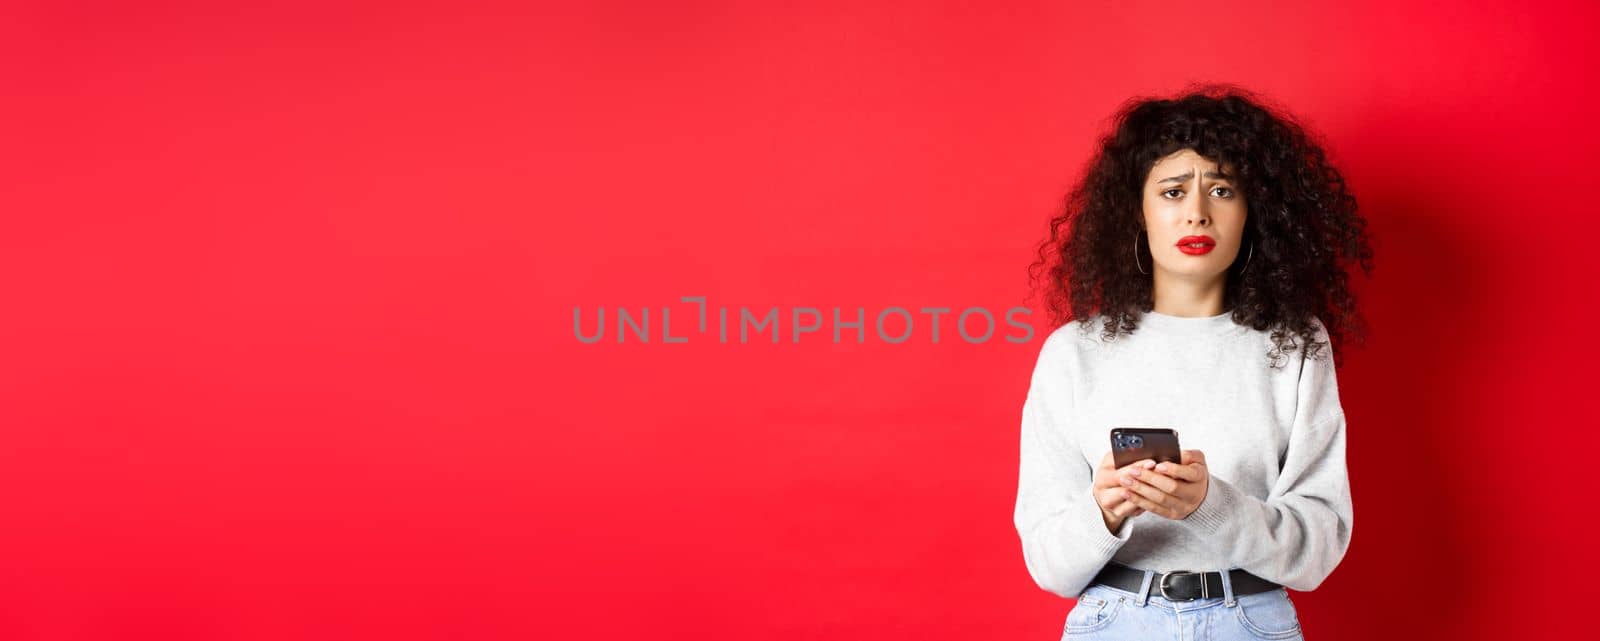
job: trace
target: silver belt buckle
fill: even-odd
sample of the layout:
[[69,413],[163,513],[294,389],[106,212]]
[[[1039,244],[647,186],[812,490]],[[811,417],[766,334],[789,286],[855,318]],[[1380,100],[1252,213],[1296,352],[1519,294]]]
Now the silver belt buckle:
[[[1209,598],[1208,589],[1203,572],[1199,573],[1184,571],[1173,571],[1175,572],[1164,573],[1158,585],[1161,595],[1169,600],[1176,601],[1185,601],[1194,600],[1197,598]],[[1174,599],[1167,594],[1166,583],[1168,579],[1175,575],[1201,575],[1201,597],[1194,597],[1186,599]]]

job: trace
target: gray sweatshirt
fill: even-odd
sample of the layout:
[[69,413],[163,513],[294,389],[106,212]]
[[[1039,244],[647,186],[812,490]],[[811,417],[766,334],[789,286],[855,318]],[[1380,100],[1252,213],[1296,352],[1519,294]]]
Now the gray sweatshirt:
[[[1085,328],[1073,321],[1051,332],[1042,346],[1022,410],[1019,482],[1014,517],[1027,570],[1040,589],[1075,599],[1109,560],[1154,572],[1241,569],[1299,592],[1317,588],[1342,560],[1352,538],[1353,514],[1345,458],[1345,417],[1340,403],[1330,345],[1310,360],[1299,350],[1286,354],[1280,368],[1269,368],[1270,333],[1236,325],[1227,313],[1212,317],[1182,317],[1146,312],[1134,333],[1103,342],[1098,317]],[[1115,536],[1107,530],[1091,491],[1094,468],[1111,448],[1109,432],[1113,427],[1169,427],[1177,430],[1182,448],[1203,451],[1210,477],[1207,494],[1195,512],[1178,521],[1147,512],[1126,521]],[[1318,341],[1328,341],[1326,329],[1317,321]]]

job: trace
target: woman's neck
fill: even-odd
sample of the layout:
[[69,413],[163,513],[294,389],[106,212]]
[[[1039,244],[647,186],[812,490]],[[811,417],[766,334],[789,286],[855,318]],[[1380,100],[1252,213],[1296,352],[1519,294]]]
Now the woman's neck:
[[1158,272],[1154,278],[1153,289],[1154,311],[1171,316],[1180,317],[1209,317],[1219,315],[1225,311],[1223,306],[1225,281],[1219,277],[1204,283],[1200,283],[1170,277]]

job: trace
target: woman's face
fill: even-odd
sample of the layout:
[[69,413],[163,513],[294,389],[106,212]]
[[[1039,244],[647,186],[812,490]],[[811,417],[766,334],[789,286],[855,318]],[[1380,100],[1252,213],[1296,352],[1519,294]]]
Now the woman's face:
[[1229,171],[1190,149],[1183,149],[1157,161],[1148,175],[1143,190],[1143,218],[1155,264],[1154,274],[1165,273],[1165,277],[1208,283],[1223,276],[1240,251],[1246,216],[1246,203]]

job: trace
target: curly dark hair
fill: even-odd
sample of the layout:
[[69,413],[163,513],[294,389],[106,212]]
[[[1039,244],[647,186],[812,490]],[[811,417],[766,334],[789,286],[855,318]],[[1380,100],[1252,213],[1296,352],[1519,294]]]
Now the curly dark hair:
[[[1142,221],[1142,188],[1155,162],[1185,148],[1221,165],[1231,165],[1248,207],[1243,241],[1253,248],[1248,256],[1243,251],[1228,272],[1223,303],[1234,322],[1261,331],[1270,330],[1274,347],[1267,352],[1271,367],[1280,367],[1303,340],[1306,357],[1315,357],[1327,343],[1316,340],[1319,322],[1332,343],[1336,367],[1343,363],[1341,344],[1348,339],[1364,340],[1365,329],[1348,283],[1347,265],[1355,261],[1370,278],[1373,254],[1365,224],[1343,177],[1310,132],[1287,114],[1248,91],[1226,84],[1195,85],[1173,99],[1135,98],[1120,107],[1082,177],[1066,197],[1064,210],[1050,220],[1048,237],[1038,245],[1038,258],[1028,268],[1033,291],[1042,289],[1053,329],[1077,318],[1085,327],[1096,316],[1103,317],[1102,335],[1107,341],[1136,330],[1143,313],[1153,309],[1153,279],[1137,270],[1131,250]],[[1237,267],[1246,260],[1251,261],[1241,278]]]

